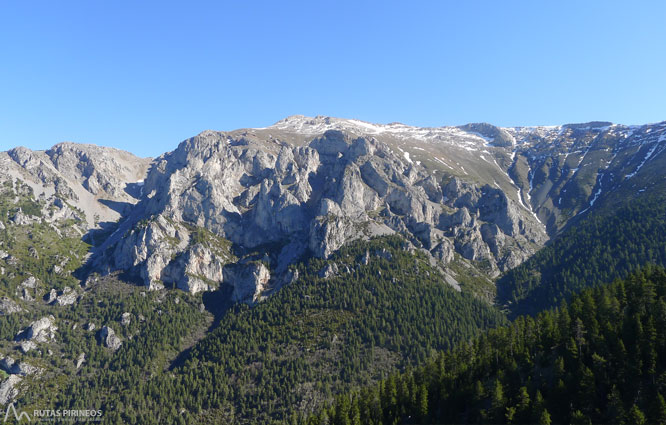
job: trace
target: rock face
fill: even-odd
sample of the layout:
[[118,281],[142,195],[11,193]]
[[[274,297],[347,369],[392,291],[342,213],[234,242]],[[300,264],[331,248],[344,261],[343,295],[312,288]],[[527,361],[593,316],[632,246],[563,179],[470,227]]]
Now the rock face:
[[233,287],[232,300],[238,302],[254,303],[258,301],[262,293],[266,287],[270,278],[270,273],[267,267],[262,263],[251,263],[247,264],[238,264],[230,265],[224,268],[224,281]]
[[114,351],[118,350],[122,344],[122,342],[118,336],[116,336],[115,332],[111,327],[105,326],[101,328],[99,333],[99,337],[103,344],[107,347]]
[[[102,271],[129,270],[147,286],[156,289],[168,284],[192,292],[209,289],[215,283],[226,282],[234,287],[234,299],[257,299],[258,283],[268,276],[268,269],[224,266],[233,260],[229,251],[214,250],[209,245],[193,243],[193,230],[204,228],[213,235],[245,251],[259,251],[259,256],[265,255],[276,276],[281,276],[292,262],[307,254],[326,258],[350,240],[400,232],[411,235],[413,242],[426,248],[433,257],[445,264],[453,259],[453,249],[471,260],[488,262],[495,275],[513,265],[504,247],[510,244],[520,257],[528,257],[547,238],[543,228],[531,214],[527,214],[500,190],[455,179],[444,184],[424,167],[393,151],[388,145],[374,138],[331,129],[301,145],[287,143],[255,134],[206,132],[184,142],[174,151],[157,158],[146,179],[144,189],[146,195],[140,206],[143,212],[103,248],[113,254],[97,260]],[[496,238],[480,229],[487,224],[495,225],[502,235]]]
[[89,192],[94,195],[108,197],[114,199],[126,199],[128,194],[126,190],[126,184],[141,179],[150,161],[140,159],[127,152],[90,145],[83,145],[71,143],[60,143],[45,152],[53,165],[67,179],[78,182]]

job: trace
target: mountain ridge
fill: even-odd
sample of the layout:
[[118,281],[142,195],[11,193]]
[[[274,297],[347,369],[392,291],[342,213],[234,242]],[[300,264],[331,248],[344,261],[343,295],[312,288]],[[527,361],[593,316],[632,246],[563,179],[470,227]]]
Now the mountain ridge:
[[[425,250],[449,282],[458,283],[450,265],[459,262],[478,269],[490,279],[520,264],[577,218],[607,201],[613,191],[629,192],[632,183],[647,180],[641,169],[650,169],[666,148],[666,122],[640,126],[626,126],[604,122],[526,127],[498,127],[481,122],[452,127],[415,127],[397,123],[375,124],[358,120],[296,115],[283,119],[268,127],[222,132],[207,130],[157,158],[138,158],[126,152],[110,148],[63,143],[41,152],[18,147],[2,154],[9,179],[24,179],[38,196],[65,199],[64,205],[82,209],[85,219],[80,230],[90,233],[94,246],[90,269],[107,273],[122,269],[155,290],[169,284],[191,292],[214,289],[224,280],[225,266],[265,258],[268,270],[252,272],[240,270],[233,277],[245,276],[237,291],[258,300],[266,286],[278,288],[289,280],[289,265],[305,255],[326,257],[350,240],[398,232],[407,235],[414,248]],[[195,234],[209,235],[195,241]]]

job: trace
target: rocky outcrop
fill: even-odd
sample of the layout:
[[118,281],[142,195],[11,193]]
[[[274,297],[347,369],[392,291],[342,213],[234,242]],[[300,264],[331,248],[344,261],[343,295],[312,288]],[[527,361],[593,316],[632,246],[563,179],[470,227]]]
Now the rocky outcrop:
[[17,313],[24,311],[16,302],[11,299],[7,297],[2,297],[0,300],[0,315],[7,315]]
[[111,328],[107,326],[103,326],[99,332],[99,337],[102,343],[113,351],[117,350],[121,347],[122,343],[121,339],[117,335],[116,337],[115,331]]
[[20,207],[17,212],[12,216],[11,220],[14,225],[21,226],[27,226],[32,224],[41,222],[40,218],[36,216],[28,215],[24,214]]
[[24,288],[34,289],[37,288],[40,283],[34,276],[31,276],[19,284],[21,285],[20,286]]
[[65,287],[57,296],[55,300],[55,304],[60,306],[64,306],[73,304],[77,301],[78,294],[75,290],[69,287]]
[[442,238],[436,246],[430,251],[433,256],[439,260],[442,264],[446,265],[453,261],[455,254],[455,247],[453,243],[447,238]]
[[233,286],[232,300],[236,302],[243,302],[251,304],[255,303],[260,300],[261,295],[270,280],[270,273],[267,267],[261,262],[253,262],[245,264],[237,264],[229,265],[224,268],[224,283]]
[[86,356],[84,352],[81,352],[76,361],[76,365],[75,363],[76,369],[78,369],[82,366],[86,359]]
[[153,220],[139,222],[135,228],[115,246],[113,257],[115,267],[125,271],[135,269],[148,287],[154,290],[163,288],[162,277],[162,272],[176,255],[187,247],[189,234],[185,228],[175,224],[161,215]]
[[18,396],[19,392],[17,386],[22,380],[21,376],[17,375],[10,375],[8,378],[0,383],[0,405],[5,405],[11,401]]
[[37,348],[37,346],[34,341],[30,340],[25,340],[27,341],[20,341],[19,346],[20,350],[24,353],[28,353],[28,352]]
[[57,299],[58,295],[57,292],[53,287],[44,297],[44,301],[48,304],[50,304],[54,303]]
[[223,280],[223,267],[228,261],[228,256],[223,254],[217,254],[210,248],[199,243],[197,243],[185,252],[182,256],[182,262],[177,263],[179,272],[169,279],[176,282],[178,288],[191,293],[195,293],[212,289]]
[[19,362],[15,361],[12,357],[6,356],[0,360],[0,368],[4,370],[6,373],[11,374],[26,376],[38,373],[40,369],[27,363],[23,361]]
[[319,277],[325,279],[336,276],[338,273],[338,267],[336,263],[329,263],[320,270],[318,274]]
[[31,323],[29,327],[27,328],[17,336],[17,340],[29,340],[38,343],[43,343],[48,342],[54,339],[57,328],[55,325],[55,319],[53,315],[44,317]]
[[487,138],[492,146],[503,147],[512,147],[516,142],[515,138],[506,130],[486,123],[473,123],[462,126],[461,128],[467,131],[477,133],[483,137]]
[[200,233],[206,230],[196,229],[192,235],[192,226],[188,227],[177,223],[162,214],[148,221],[143,221],[129,231],[127,236],[115,245],[112,264],[107,267],[132,271],[151,290],[163,289],[165,284],[193,293],[216,288],[223,279],[223,267],[232,257],[223,239],[207,234],[203,238]]

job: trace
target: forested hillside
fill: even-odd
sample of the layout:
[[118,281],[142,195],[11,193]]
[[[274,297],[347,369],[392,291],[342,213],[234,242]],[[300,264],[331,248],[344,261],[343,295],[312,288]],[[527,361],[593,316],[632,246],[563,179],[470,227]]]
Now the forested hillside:
[[393,375],[379,384],[338,398],[335,405],[309,420],[307,424],[484,423],[571,423],[666,424],[666,270],[648,267],[624,280],[607,286],[586,290],[558,309],[544,312],[535,317],[521,316],[511,325],[490,331],[470,343],[463,343],[448,353],[443,352],[422,366],[405,374]]
[[[409,252],[403,239],[397,236],[350,244],[328,261],[314,259],[298,266],[299,279],[256,307],[238,305],[225,312],[218,327],[194,347],[181,364],[172,364],[171,370],[140,373],[142,355],[152,356],[151,340],[142,338],[139,345],[128,342],[124,357],[132,353],[131,360],[116,360],[108,363],[108,368],[72,381],[65,391],[60,391],[55,404],[59,406],[97,406],[106,412],[104,417],[105,423],[264,423],[307,416],[329,401],[339,392],[377,381],[408,365],[424,361],[438,351],[448,349],[486,329],[507,323],[504,316],[486,302],[451,288],[422,254]],[[333,265],[338,270],[326,278],[324,272]]]
[[524,263],[506,274],[497,282],[498,304],[508,306],[512,318],[522,314],[535,314],[544,309],[556,306],[563,300],[585,288],[607,283],[617,278],[624,278],[632,271],[646,264],[666,265],[666,197],[646,194],[583,219]]

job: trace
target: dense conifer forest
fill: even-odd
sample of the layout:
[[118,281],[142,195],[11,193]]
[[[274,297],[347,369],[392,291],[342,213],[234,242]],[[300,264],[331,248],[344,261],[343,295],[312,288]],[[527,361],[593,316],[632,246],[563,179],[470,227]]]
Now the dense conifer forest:
[[578,222],[524,263],[504,275],[497,283],[498,303],[509,308],[510,318],[522,314],[535,314],[544,309],[556,306],[562,301],[585,288],[607,283],[617,278],[626,277],[629,273],[646,264],[666,265],[666,244],[663,239],[666,234],[666,197],[646,195],[601,211]]
[[441,353],[418,368],[403,374],[395,374],[377,385],[339,397],[333,406],[307,421],[309,425],[332,424],[461,423],[533,423],[537,424],[570,423],[665,424],[666,419],[666,271],[662,268],[647,267],[612,285],[586,290],[558,308],[540,313],[537,317],[521,316],[510,325],[490,331],[468,343],[462,343],[453,350]]

